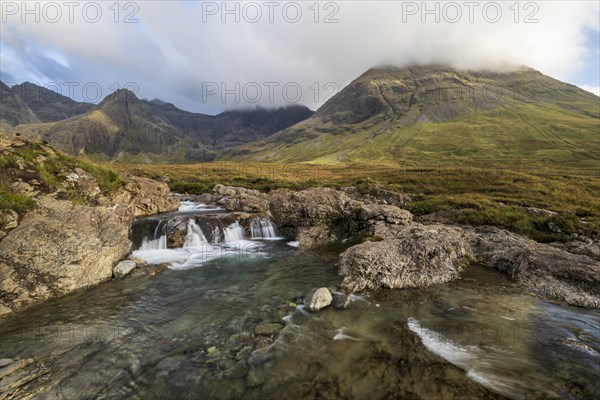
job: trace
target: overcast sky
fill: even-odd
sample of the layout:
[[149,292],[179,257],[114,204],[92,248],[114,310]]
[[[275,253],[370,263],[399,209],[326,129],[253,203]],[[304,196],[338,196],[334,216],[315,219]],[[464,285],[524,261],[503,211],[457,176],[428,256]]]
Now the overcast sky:
[[416,63],[447,63],[466,68],[505,68],[509,65],[528,65],[556,78],[598,93],[600,82],[600,7],[598,1],[553,1],[521,2],[514,6],[515,1],[481,2],[427,2],[425,11],[423,2],[379,1],[344,1],[322,2],[307,1],[237,2],[205,2],[143,1],[119,2],[116,8],[113,1],[83,2],[28,2],[25,10],[21,2],[3,1],[0,34],[0,79],[9,84],[29,81],[47,86],[79,100],[97,101],[119,87],[127,86],[142,98],[160,98],[187,110],[213,114],[229,108],[284,105],[297,102],[315,109],[330,96],[370,67],[385,64],[403,66]]

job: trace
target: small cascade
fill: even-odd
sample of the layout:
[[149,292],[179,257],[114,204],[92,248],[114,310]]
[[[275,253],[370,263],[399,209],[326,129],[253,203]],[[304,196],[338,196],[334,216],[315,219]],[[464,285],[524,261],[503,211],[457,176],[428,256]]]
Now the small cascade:
[[208,243],[200,227],[195,220],[190,218],[188,221],[187,232],[185,238],[184,247],[197,247],[202,245]]
[[276,238],[275,226],[273,222],[268,218],[253,218],[250,223],[250,227],[252,239],[261,238]]
[[141,245],[140,250],[156,250],[167,249],[167,235],[163,235],[158,238],[154,239],[150,239],[144,238],[144,239]]
[[140,250],[154,250],[167,249],[167,237],[164,231],[164,228],[167,222],[161,220],[156,226],[152,238],[145,236],[142,241],[140,248]]
[[227,244],[241,241],[245,239],[244,228],[240,225],[238,221],[236,221],[224,229],[223,233],[224,239],[224,243]]
[[222,241],[222,234],[221,230],[219,226],[214,226],[212,232],[212,244],[220,244]]

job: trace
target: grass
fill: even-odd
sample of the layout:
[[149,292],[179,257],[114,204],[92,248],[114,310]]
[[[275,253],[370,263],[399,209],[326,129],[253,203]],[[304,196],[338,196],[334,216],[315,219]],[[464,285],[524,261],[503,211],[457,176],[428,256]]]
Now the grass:
[[15,193],[7,184],[21,177],[25,182],[35,179],[42,183],[44,193],[49,193],[61,189],[66,190],[66,198],[78,204],[83,204],[90,200],[75,187],[63,185],[67,178],[68,173],[78,168],[85,170],[95,178],[100,189],[105,195],[109,195],[125,184],[117,174],[110,169],[88,162],[70,157],[41,144],[42,143],[28,142],[25,146],[10,148],[10,152],[5,152],[0,155],[0,182],[1,186],[0,195],[0,208],[13,210],[19,213],[24,213],[33,206],[34,201],[27,196]]
[[8,186],[1,182],[0,183],[0,210],[12,210],[18,213],[24,213],[31,209],[34,205],[34,201],[26,195],[19,194],[15,194]]
[[343,163],[351,162],[374,165],[389,165],[415,167],[424,166],[452,167],[457,165],[479,167],[490,165],[506,168],[514,168],[518,163],[529,169],[538,168],[572,174],[598,175],[600,171],[600,122],[597,103],[594,117],[577,113],[572,113],[548,103],[530,104],[507,102],[504,106],[488,111],[472,111],[451,120],[440,122],[420,122],[406,126],[400,121],[391,120],[371,126],[358,124],[338,127],[342,132],[319,132],[319,126],[302,125],[292,129],[287,134],[260,147],[247,146],[251,152],[239,159],[245,161]]

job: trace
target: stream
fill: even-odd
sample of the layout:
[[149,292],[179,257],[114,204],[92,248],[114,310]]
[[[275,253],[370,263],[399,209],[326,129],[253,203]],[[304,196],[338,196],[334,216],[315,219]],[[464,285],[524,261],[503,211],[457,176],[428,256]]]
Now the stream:
[[[457,281],[424,289],[384,290],[355,296],[347,310],[334,310],[332,306],[310,314],[300,302],[311,287],[336,287],[342,279],[337,275],[337,254],[302,251],[295,243],[278,235],[277,228],[267,218],[255,218],[246,227],[221,208],[183,201],[179,212],[138,219],[130,232],[136,255],[151,264],[171,263],[171,268],[156,275],[138,273],[29,309],[0,324],[0,358],[33,359],[27,368],[28,380],[17,394],[0,391],[0,399],[269,399],[334,398],[363,399],[468,399],[491,398],[532,399],[600,399],[600,317],[596,311],[552,304],[537,298],[499,272],[478,265],[470,266]],[[183,246],[169,249],[165,230],[174,219],[185,220],[186,228]]]

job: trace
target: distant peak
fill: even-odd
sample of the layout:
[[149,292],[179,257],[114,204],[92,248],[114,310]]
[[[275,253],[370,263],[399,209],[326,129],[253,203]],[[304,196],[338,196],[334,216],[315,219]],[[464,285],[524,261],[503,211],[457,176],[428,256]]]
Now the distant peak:
[[103,104],[117,102],[132,102],[139,101],[139,98],[131,90],[123,88],[124,89],[119,89],[115,91],[106,97],[100,104]]

